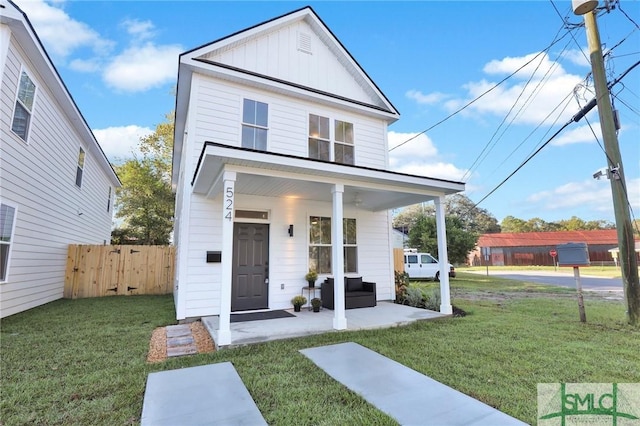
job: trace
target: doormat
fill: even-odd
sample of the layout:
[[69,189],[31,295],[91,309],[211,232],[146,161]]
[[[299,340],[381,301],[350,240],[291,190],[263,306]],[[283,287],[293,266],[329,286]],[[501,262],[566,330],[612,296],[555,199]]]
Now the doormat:
[[243,322],[259,320],[265,320],[292,317],[296,316],[284,310],[275,310],[273,311],[261,312],[238,314],[231,314],[230,319],[231,323]]

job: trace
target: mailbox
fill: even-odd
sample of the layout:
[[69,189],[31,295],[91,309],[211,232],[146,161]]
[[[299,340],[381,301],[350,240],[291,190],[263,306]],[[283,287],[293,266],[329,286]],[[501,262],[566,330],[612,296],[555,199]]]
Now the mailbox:
[[207,251],[206,256],[206,262],[209,263],[220,263],[221,261],[221,251]]
[[556,247],[558,259],[558,266],[590,266],[590,262],[587,244],[585,243],[567,243],[565,244],[557,245]]

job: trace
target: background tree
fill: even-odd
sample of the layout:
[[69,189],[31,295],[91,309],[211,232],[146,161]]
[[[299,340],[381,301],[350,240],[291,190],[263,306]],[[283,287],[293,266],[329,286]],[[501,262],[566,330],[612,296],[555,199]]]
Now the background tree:
[[[461,220],[456,216],[445,216],[448,256],[450,263],[462,264],[466,262],[468,253],[475,248],[477,241],[478,235],[474,233],[466,231]],[[438,247],[437,240],[436,221],[435,217],[431,216],[421,215],[417,220],[415,224],[409,232],[409,243],[411,247],[419,249],[419,251],[428,252],[438,258]]]
[[585,221],[573,215],[569,220],[562,220],[555,222],[547,222],[539,218],[533,218],[526,221],[512,216],[506,216],[501,223],[502,232],[509,233],[538,232],[561,231],[595,230],[604,229],[615,229],[615,225],[609,221],[603,220],[599,220]]
[[[477,234],[492,233],[500,232],[501,229],[496,218],[485,209],[476,207],[474,202],[466,196],[462,194],[455,194],[446,197],[444,202],[445,214],[448,216],[454,216],[460,219],[461,226],[465,231]],[[400,229],[405,227],[410,230],[417,222],[420,217],[424,215],[429,216],[435,216],[435,207],[433,203],[419,204],[407,207],[395,216],[393,220],[393,227]]]
[[114,167],[122,183],[122,187],[116,192],[116,218],[123,219],[122,226],[112,231],[112,238],[114,242],[133,244],[160,245],[169,244],[173,226],[174,198],[171,188],[171,160],[173,145],[173,114],[167,114],[165,122],[156,126],[155,132],[148,136],[141,138],[138,146],[143,158],[134,157]]

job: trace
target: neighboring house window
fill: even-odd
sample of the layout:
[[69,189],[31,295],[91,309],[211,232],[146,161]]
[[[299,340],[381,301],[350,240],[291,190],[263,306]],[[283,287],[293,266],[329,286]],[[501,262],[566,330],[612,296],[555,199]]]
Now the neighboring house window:
[[243,107],[242,132],[242,147],[266,151],[267,145],[268,104],[260,102],[254,100],[244,99]]
[[7,278],[9,257],[13,234],[14,229],[16,208],[4,204],[0,204],[0,282],[4,282]]
[[27,140],[28,133],[34,101],[36,86],[24,70],[22,71],[19,84],[18,92],[15,105],[14,115],[12,123],[12,130],[25,141]]
[[110,186],[108,189],[107,212],[110,212],[111,201],[112,193],[112,189]]
[[345,164],[354,164],[354,151],[353,124],[345,121],[335,120],[335,162]]
[[82,186],[83,170],[85,158],[85,151],[81,148],[79,148],[79,152],[78,159],[76,177],[76,186],[80,187]]
[[309,114],[309,158],[312,158],[321,160],[330,161],[330,132],[329,125],[330,121],[329,118],[318,116],[319,115]]
[[345,121],[335,120],[333,130],[334,137],[331,140],[330,118],[309,114],[309,137],[308,141],[309,158],[317,159],[327,161],[333,161],[344,164],[354,164],[354,141],[353,124]]
[[[332,271],[331,217],[310,216],[309,268],[315,270],[320,274],[330,274]],[[356,227],[356,219],[343,218],[344,252],[344,272],[351,273],[357,273],[357,250]]]

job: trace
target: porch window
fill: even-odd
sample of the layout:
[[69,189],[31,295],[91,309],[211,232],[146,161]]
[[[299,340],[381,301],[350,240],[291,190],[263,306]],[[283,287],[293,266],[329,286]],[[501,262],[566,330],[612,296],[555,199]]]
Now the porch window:
[[85,158],[85,152],[80,146],[79,151],[76,174],[76,182],[75,180],[76,186],[80,187],[82,186],[83,170]]
[[13,119],[12,124],[12,131],[25,141],[27,141],[28,133],[35,96],[36,86],[26,72],[22,71],[20,79],[18,91],[16,99]]
[[268,115],[268,104],[248,99],[244,99],[243,106],[242,133],[242,147],[258,150],[266,151],[267,147]]
[[[320,274],[330,274],[332,271],[331,267],[332,257],[331,224],[331,217],[310,216],[309,253],[309,269],[314,269]],[[356,219],[348,218],[343,218],[344,273],[357,273],[357,256]]]
[[353,124],[343,121],[335,120],[335,162],[345,164],[354,165],[354,151],[353,128]]
[[312,158],[326,161],[330,161],[330,128],[329,130],[330,122],[329,118],[311,114],[309,116],[309,158]]
[[13,234],[14,228],[16,208],[5,204],[0,204],[0,282],[5,282],[7,278],[9,257]]

